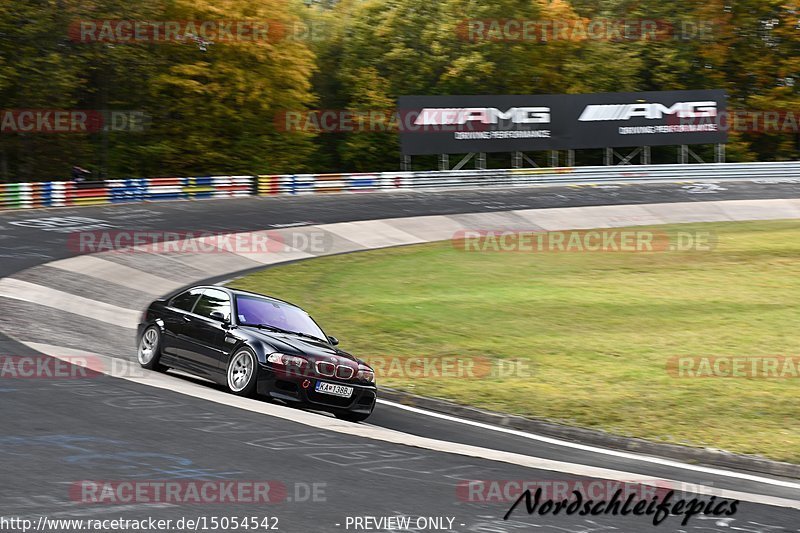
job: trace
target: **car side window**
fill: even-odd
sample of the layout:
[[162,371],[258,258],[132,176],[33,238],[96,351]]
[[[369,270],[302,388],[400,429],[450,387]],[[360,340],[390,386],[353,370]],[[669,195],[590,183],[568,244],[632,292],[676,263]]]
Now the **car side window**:
[[212,313],[219,313],[226,318],[230,318],[231,308],[231,304],[230,299],[227,293],[223,291],[215,289],[206,289],[203,293],[194,309],[194,313],[204,317],[217,319],[212,317]]
[[203,291],[200,289],[191,289],[173,298],[169,304],[170,306],[184,311],[191,312],[198,298]]

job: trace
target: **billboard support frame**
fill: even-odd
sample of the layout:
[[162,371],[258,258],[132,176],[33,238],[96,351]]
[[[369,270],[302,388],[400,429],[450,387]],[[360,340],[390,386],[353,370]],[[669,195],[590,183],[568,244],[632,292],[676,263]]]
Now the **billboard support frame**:
[[[688,164],[690,157],[697,161],[699,163],[704,164],[705,162],[698,154],[691,149],[690,145],[679,145],[678,160],[679,164]],[[726,163],[726,143],[716,143],[714,146],[714,163]]]
[[475,155],[475,153],[469,153],[455,166],[454,166],[452,170],[461,170]]
[[524,152],[520,151],[516,151],[512,153],[512,168],[516,169],[525,168],[525,162],[527,161],[532,168],[538,168],[540,167],[534,160],[527,156]]
[[[704,164],[705,162],[700,156],[691,149],[689,145],[680,145],[678,154],[679,158],[678,160],[679,164],[689,164],[690,157],[699,163]],[[717,149],[715,148],[715,160],[717,155]],[[718,144],[714,147],[719,146]]]
[[[630,165],[634,158],[638,155],[640,160],[640,164],[649,164],[651,156],[650,146],[640,146],[635,148],[626,155],[617,152],[614,148],[608,147],[604,149],[604,166],[619,166]],[[618,164],[615,160],[619,159]]]

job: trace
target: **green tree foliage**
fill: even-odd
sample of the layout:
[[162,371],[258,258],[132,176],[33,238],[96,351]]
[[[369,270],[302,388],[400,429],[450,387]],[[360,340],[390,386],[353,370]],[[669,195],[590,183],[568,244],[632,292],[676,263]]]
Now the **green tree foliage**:
[[[141,0],[8,0],[0,5],[0,95],[3,110],[43,109],[126,110],[144,114],[148,118],[141,131],[99,131],[83,134],[0,133],[0,181],[66,178],[72,164],[90,168],[96,176],[116,177],[309,171],[372,171],[398,168],[397,121],[391,118],[398,96],[410,94],[529,94],[718,88],[727,90],[731,109],[797,113],[800,60],[797,7],[780,0],[492,0]],[[211,21],[270,21],[269,39],[202,43],[188,36],[179,42],[129,44],[79,41],[71,31],[77,22],[90,20]],[[790,123],[784,131],[732,131],[728,158],[739,160],[797,158],[797,136]],[[320,109],[373,113],[357,132],[320,133],[314,128],[285,128],[283,115]],[[585,35],[589,22],[625,22],[632,34]],[[538,24],[536,31],[510,36],[498,25],[510,19]],[[740,120],[737,130],[754,129]]]
[[[295,39],[289,30],[299,21],[300,6],[278,0],[148,0],[137,2],[110,0],[28,0],[7,2],[0,6],[0,92],[5,110],[34,109],[70,109],[136,111],[148,117],[141,131],[101,131],[84,134],[3,133],[0,137],[0,173],[7,179],[30,180],[66,177],[72,164],[90,168],[98,176],[116,177],[281,172],[304,168],[314,150],[313,138],[302,134],[286,135],[277,130],[274,120],[275,110],[312,104],[311,77],[317,63],[306,39]],[[74,37],[77,22],[98,20],[183,21],[266,21],[272,29],[264,38],[203,43],[190,38],[169,42],[143,42],[131,43],[83,41]]]

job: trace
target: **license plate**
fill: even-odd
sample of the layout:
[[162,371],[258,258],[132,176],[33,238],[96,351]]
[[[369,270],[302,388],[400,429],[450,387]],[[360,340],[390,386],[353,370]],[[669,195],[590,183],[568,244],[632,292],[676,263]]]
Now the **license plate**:
[[317,382],[315,388],[316,392],[338,396],[348,398],[352,396],[354,390],[352,387],[321,382]]

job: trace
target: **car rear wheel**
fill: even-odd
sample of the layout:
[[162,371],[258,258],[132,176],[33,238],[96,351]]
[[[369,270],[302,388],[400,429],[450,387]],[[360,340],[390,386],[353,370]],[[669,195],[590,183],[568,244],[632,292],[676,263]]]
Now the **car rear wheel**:
[[137,352],[137,358],[140,365],[144,368],[152,370],[163,371],[167,368],[160,364],[161,332],[157,326],[149,326],[142,335]]
[[360,422],[365,420],[372,414],[370,413],[365,414],[359,413],[335,413],[336,418],[347,421],[357,423],[355,422]]
[[257,382],[257,377],[258,367],[256,357],[252,350],[245,347],[237,350],[229,360],[227,372],[227,382],[229,390],[234,394],[245,397],[252,397],[255,393]]

